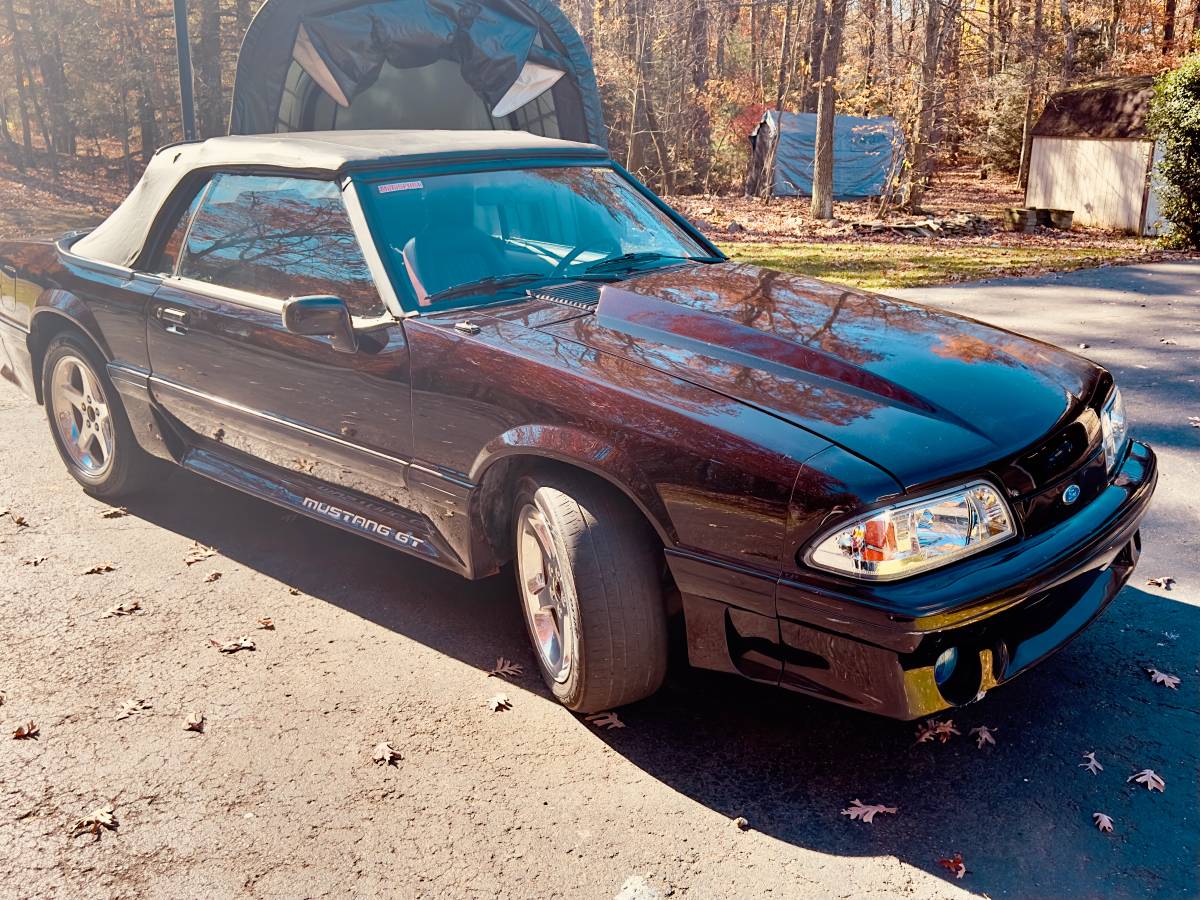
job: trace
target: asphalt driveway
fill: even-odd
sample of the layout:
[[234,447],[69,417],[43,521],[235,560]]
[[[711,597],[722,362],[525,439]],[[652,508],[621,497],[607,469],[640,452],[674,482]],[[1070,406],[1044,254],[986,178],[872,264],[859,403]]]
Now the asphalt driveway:
[[[1192,261],[907,292],[918,298],[1076,349],[1115,370],[1137,431],[1159,449],[1162,475],[1136,579],[1091,629],[1049,662],[952,717],[961,735],[944,744],[914,744],[915,726],[886,722],[737,681],[676,669],[661,695],[620,712],[626,728],[601,731],[553,704],[537,679],[508,577],[474,584],[165,467],[160,487],[112,520],[68,478],[52,446],[40,408],[0,386],[0,511],[0,633],[0,896],[211,897],[244,896],[555,897],[1190,896],[1197,896],[1200,594],[1200,430],[1187,422],[1200,411],[1200,265]],[[117,829],[71,837],[71,823],[105,802],[113,804]],[[838,814],[854,799],[897,807],[868,826]],[[527,674],[507,684],[486,675],[499,655],[522,664]],[[1165,778],[1164,794],[1125,781],[1147,767]],[[388,739],[402,756],[393,767],[373,763],[371,748]],[[246,635],[258,649],[226,654],[209,645]],[[1181,677],[1178,691],[1150,683],[1149,665]],[[994,729],[996,745],[978,749],[967,731],[982,724]],[[961,852],[968,873],[958,881],[938,862]],[[184,562],[196,541],[217,553],[193,565]],[[37,740],[10,740],[19,723],[37,723]],[[485,701],[506,692],[514,708],[493,714]],[[1105,768],[1093,776],[1078,765],[1090,750]],[[1112,835],[1095,830],[1093,811],[1113,817]],[[1145,585],[1151,575],[1177,579],[1172,592]],[[104,618],[105,610],[137,600],[139,611]],[[183,728],[196,711],[206,716],[203,734]],[[118,719],[130,699],[149,705]],[[115,571],[83,575],[103,562]]]

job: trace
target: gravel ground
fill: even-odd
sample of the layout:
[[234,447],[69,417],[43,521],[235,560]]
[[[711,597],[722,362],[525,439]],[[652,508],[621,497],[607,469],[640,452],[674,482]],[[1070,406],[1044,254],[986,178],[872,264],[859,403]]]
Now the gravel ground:
[[[70,480],[51,445],[41,409],[0,386],[0,520],[0,839],[0,897],[209,897],[393,896],[404,897],[911,897],[1196,896],[1198,699],[1200,433],[1185,421],[1200,412],[1200,263],[1102,270],[1043,280],[917,292],[924,298],[1077,348],[1114,368],[1124,385],[1136,429],[1160,449],[1163,474],[1138,575],[1105,616],[1060,655],[952,718],[962,735],[944,744],[914,744],[914,725],[878,720],[780,692],[676,668],[661,695],[620,712],[626,728],[602,731],[553,704],[536,677],[508,576],[473,584],[167,467],[158,488],[112,520]],[[71,837],[71,823],[106,802],[114,806],[117,830]],[[867,826],[838,814],[854,799],[898,807]],[[523,664],[527,674],[507,684],[486,675],[499,655]],[[1164,776],[1162,795],[1125,781],[1144,767]],[[372,763],[372,747],[388,739],[402,756],[393,767]],[[244,636],[258,649],[226,655],[208,644]],[[997,745],[977,749],[967,730],[983,723],[995,730]],[[1178,691],[1150,683],[1146,665],[1181,676]],[[960,851],[968,873],[957,881],[938,862]],[[38,740],[12,741],[10,732],[31,719],[41,728]],[[1114,817],[1114,834],[1098,833],[1090,819],[1098,810]],[[217,554],[190,567],[184,560],[196,541]],[[1092,750],[1105,769],[1093,776],[1077,765]],[[102,619],[107,609],[137,600],[141,611]],[[486,700],[506,692],[513,709],[493,714]],[[1158,574],[1178,579],[1173,592],[1145,586]],[[151,708],[117,719],[128,700],[146,700]],[[206,716],[203,734],[183,729],[194,711]],[[116,567],[107,574],[82,574],[102,562]]]

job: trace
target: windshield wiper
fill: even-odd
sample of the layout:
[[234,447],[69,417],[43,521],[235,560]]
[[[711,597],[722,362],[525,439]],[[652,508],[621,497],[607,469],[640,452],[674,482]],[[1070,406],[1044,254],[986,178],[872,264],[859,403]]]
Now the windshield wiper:
[[627,267],[631,268],[644,262],[652,262],[662,260],[670,260],[704,262],[717,262],[722,261],[717,257],[692,256],[665,254],[653,251],[644,251],[623,254],[619,256],[605,259],[588,266],[585,273],[600,273],[615,269]]
[[497,291],[527,283],[548,278],[546,273],[514,273],[506,275],[489,276],[440,291],[426,297],[427,302],[435,302],[454,299],[488,291]]

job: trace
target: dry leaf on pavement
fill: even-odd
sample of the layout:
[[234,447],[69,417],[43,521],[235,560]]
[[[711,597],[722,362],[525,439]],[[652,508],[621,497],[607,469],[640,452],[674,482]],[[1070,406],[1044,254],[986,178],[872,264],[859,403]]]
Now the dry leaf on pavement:
[[218,571],[213,571],[206,576],[204,580],[205,583],[212,583],[217,581],[222,577],[222,573]]
[[623,728],[626,726],[616,713],[612,711],[605,711],[586,715],[585,720],[598,727],[606,728],[610,730],[616,728]]
[[99,618],[105,618],[127,616],[132,615],[142,610],[139,600],[134,600],[129,602],[112,607],[102,614]]
[[47,561],[48,557],[44,556],[39,556],[35,557],[29,557],[21,560],[21,564],[23,565],[35,567],[39,566]]
[[1101,832],[1110,833],[1113,831],[1113,821],[1111,817],[1101,812],[1096,812],[1092,814],[1095,825]]
[[749,822],[745,817],[737,816],[730,821],[740,830],[744,831],[749,829]]
[[1163,577],[1153,578],[1147,579],[1147,586],[1157,587],[1170,592],[1176,582],[1173,577],[1165,576]]
[[1165,781],[1151,769],[1145,769],[1131,775],[1127,780],[1127,783],[1132,781],[1146,786],[1148,790],[1152,792],[1156,790],[1165,793]]
[[881,813],[896,814],[899,810],[895,807],[890,807],[880,804],[865,805],[855,798],[849,808],[842,810],[840,814],[848,816],[852,820],[860,820],[872,825],[875,814]]
[[488,672],[488,677],[514,677],[523,675],[523,667],[519,664],[510,661],[503,657],[498,657],[494,668]]
[[89,831],[98,841],[102,829],[115,830],[119,824],[115,818],[115,810],[110,804],[95,809],[82,818],[76,821],[72,827],[72,837]]
[[19,528],[24,528],[29,527],[28,521],[23,515],[12,514],[12,522]]
[[262,617],[257,620],[257,625],[260,630],[275,630],[275,625],[273,619],[270,617]]
[[947,743],[952,735],[960,735],[961,733],[954,725],[953,720],[931,720],[921,724],[918,728],[916,738],[917,744],[931,741],[935,738],[939,739],[941,743]]
[[195,712],[186,719],[184,725],[184,730],[203,733],[205,727],[206,719],[203,713]]
[[147,701],[142,699],[129,699],[125,704],[121,711],[115,718],[120,721],[135,715],[140,712],[151,709],[152,705]]
[[298,596],[302,593],[300,590],[294,587],[288,587],[288,593],[293,596]]
[[100,517],[103,519],[115,519],[127,516],[129,513],[126,507],[112,507],[101,512]]
[[494,712],[508,710],[512,708],[512,703],[506,695],[502,694],[497,694],[490,698],[487,702],[490,709]]
[[95,575],[104,574],[116,571],[116,567],[110,563],[100,563],[90,568],[83,573],[85,575]]
[[209,638],[209,644],[223,653],[234,653],[244,650],[254,651],[256,648],[255,642],[245,636],[225,643]]
[[32,720],[18,726],[13,733],[13,738],[17,740],[33,739],[37,739],[40,733],[40,727]]
[[375,763],[386,765],[395,765],[397,761],[401,759],[400,753],[391,746],[390,742],[384,741],[376,745],[373,751],[372,758]]
[[977,747],[981,749],[987,744],[996,745],[993,729],[989,729],[985,724],[976,728],[970,730],[969,734],[977,736]]
[[1077,765],[1086,769],[1092,774],[1096,774],[1103,770],[1103,766],[1097,760],[1094,752],[1087,752],[1082,755],[1085,761]]
[[215,555],[217,551],[214,548],[206,546],[196,542],[188,552],[184,559],[185,565],[191,566],[210,558]]
[[1149,668],[1147,671],[1153,683],[1164,685],[1169,688],[1175,690],[1180,683],[1180,677],[1159,671],[1155,668]]
[[956,879],[962,879],[967,872],[961,853],[956,853],[953,857],[940,859],[939,864],[944,868],[955,875]]

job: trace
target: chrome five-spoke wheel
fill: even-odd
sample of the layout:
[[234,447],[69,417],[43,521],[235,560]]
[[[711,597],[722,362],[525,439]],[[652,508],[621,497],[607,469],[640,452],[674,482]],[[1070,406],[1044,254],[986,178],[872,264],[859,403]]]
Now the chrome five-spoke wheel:
[[57,360],[51,375],[52,406],[55,424],[62,446],[73,465],[90,478],[102,478],[111,466],[115,439],[114,426],[107,399],[99,380],[86,361],[73,355],[64,355]]
[[519,513],[517,559],[519,583],[522,591],[527,624],[545,671],[556,682],[561,683],[567,680],[576,651],[571,606],[567,599],[562,566],[553,536],[542,512],[532,504],[526,504]]

